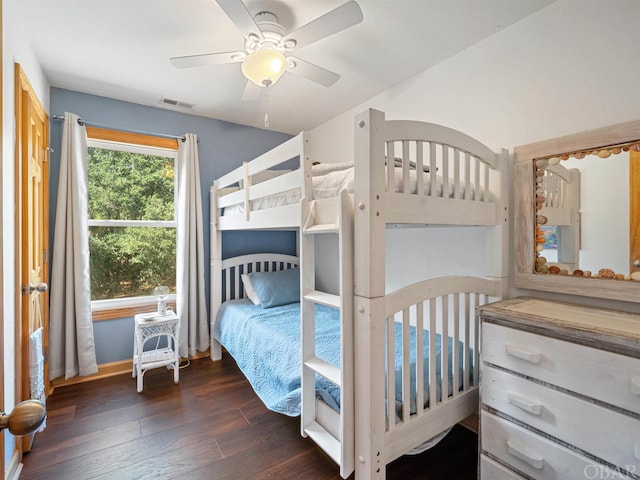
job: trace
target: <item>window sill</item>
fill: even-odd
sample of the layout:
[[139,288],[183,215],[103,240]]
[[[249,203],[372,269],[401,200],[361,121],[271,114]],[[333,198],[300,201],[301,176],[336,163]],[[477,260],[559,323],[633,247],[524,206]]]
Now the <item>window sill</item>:
[[[110,320],[131,317],[137,314],[155,311],[157,303],[154,297],[139,297],[119,300],[105,300],[92,302],[92,321],[97,321]],[[176,309],[175,295],[170,295],[166,306]]]

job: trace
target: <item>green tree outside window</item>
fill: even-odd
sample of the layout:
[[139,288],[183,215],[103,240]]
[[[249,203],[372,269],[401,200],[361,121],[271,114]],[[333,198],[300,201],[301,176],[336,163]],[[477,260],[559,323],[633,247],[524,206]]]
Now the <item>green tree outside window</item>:
[[[92,300],[110,299],[150,295],[153,288],[158,285],[167,285],[175,293],[176,273],[176,249],[174,165],[174,158],[126,151],[89,147],[88,187],[88,210],[90,222],[89,238]],[[108,221],[115,221],[112,226]]]

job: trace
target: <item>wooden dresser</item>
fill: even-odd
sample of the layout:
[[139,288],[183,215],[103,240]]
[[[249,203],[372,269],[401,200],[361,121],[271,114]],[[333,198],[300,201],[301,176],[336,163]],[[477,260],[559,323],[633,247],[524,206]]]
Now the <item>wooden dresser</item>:
[[640,315],[631,314],[530,298],[517,298],[479,307],[482,340],[481,354],[480,475],[482,480],[503,479],[640,479]]

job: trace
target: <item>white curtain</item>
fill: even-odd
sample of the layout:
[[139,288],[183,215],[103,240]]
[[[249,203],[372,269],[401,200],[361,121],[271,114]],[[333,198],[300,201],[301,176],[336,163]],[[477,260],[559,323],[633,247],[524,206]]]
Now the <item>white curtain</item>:
[[177,313],[180,318],[180,339],[179,352],[182,357],[193,356],[197,351],[205,351],[209,345],[209,339],[204,282],[204,253],[202,208],[197,139],[194,134],[186,134],[184,142],[179,140],[177,174],[177,191],[178,195],[177,214],[177,296],[176,303]]
[[78,375],[83,376],[97,373],[97,367],[91,310],[88,228],[87,173],[88,154],[86,128],[78,123],[79,116],[66,112],[64,116],[57,203],[52,264],[49,345],[49,378],[53,379],[63,376],[67,379]]

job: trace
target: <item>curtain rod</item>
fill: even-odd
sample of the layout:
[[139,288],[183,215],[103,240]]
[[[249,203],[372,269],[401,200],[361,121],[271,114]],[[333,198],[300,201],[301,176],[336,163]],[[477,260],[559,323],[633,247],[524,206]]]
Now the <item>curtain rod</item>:
[[[186,137],[159,133],[150,132],[121,127],[105,124],[83,120],[82,118],[78,118],[78,124],[82,126],[82,125],[108,129],[126,132],[146,135],[179,140],[186,141]],[[53,114],[51,117],[56,120],[64,120],[65,116]],[[199,143],[199,138],[197,140]]]

